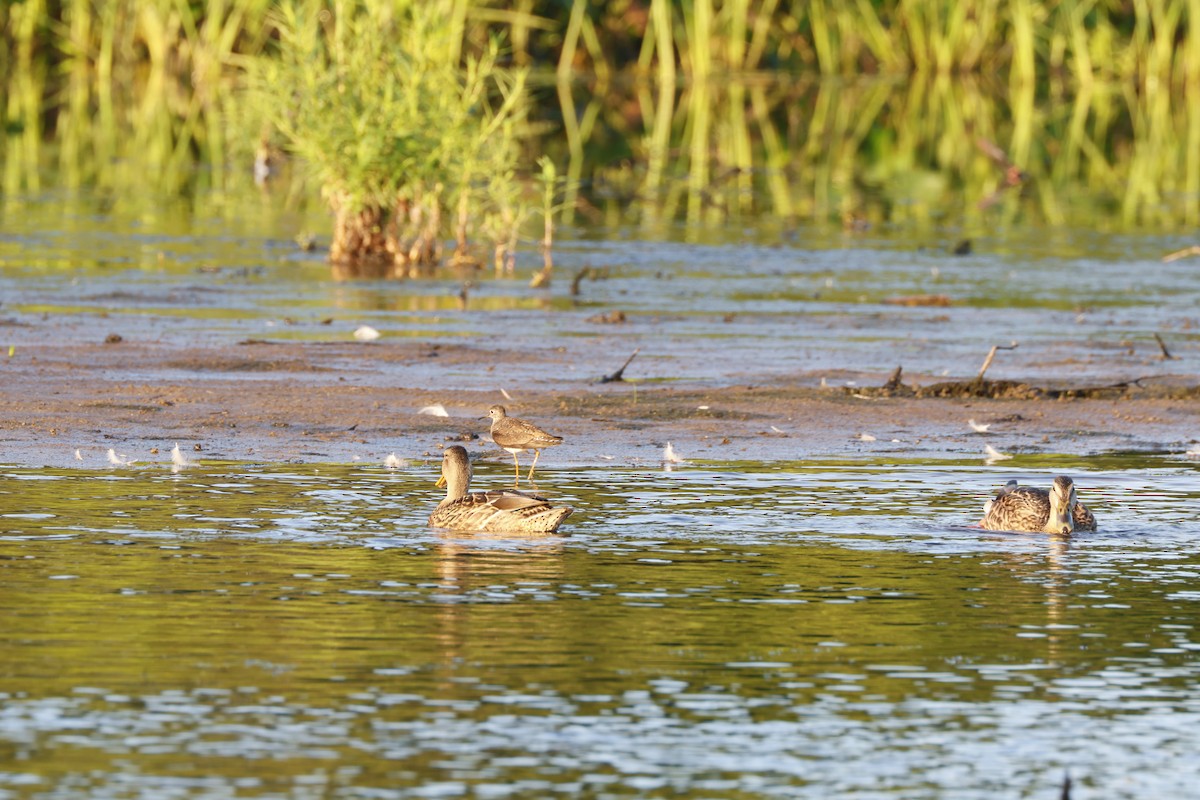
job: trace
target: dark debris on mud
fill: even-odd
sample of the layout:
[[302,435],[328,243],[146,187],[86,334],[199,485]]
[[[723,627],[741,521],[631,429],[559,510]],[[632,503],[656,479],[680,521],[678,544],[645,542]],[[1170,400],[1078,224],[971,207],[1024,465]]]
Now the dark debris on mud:
[[1039,386],[1024,382],[1007,380],[990,380],[980,377],[967,380],[938,382],[924,386],[902,383],[902,368],[898,367],[880,387],[846,387],[842,390],[847,394],[876,398],[927,398],[1032,400],[1111,399],[1157,397],[1179,399],[1200,399],[1200,384],[1187,386],[1155,384],[1153,376],[1138,378],[1100,386],[1055,387]]

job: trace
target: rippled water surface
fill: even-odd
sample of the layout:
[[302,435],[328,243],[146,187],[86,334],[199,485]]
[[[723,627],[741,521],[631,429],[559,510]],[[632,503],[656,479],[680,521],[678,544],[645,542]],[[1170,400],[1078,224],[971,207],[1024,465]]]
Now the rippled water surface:
[[[969,462],[692,462],[667,473],[602,465],[539,472],[545,490],[576,507],[563,536],[478,538],[429,530],[436,465],[209,463],[173,474],[161,463],[100,470],[0,467],[0,798],[256,798],[759,797],[921,799],[1056,798],[1069,772],[1076,800],[1193,796],[1200,717],[1200,527],[1195,459],[1020,456],[992,469]],[[103,342],[109,333],[158,350],[231,347],[243,341],[347,342],[358,324],[376,326],[385,344],[402,336],[531,354],[512,381],[545,391],[592,381],[640,347],[636,379],[698,385],[817,383],[823,373],[891,371],[972,377],[990,346],[1021,340],[998,358],[988,377],[1108,383],[1143,376],[1194,379],[1199,291],[1194,262],[1159,260],[1192,240],[1020,230],[982,231],[963,257],[946,252],[963,231],[800,232],[780,238],[740,230],[688,231],[672,242],[630,230],[562,236],[550,292],[529,289],[530,253],[513,281],[446,273],[413,282],[335,282],[321,254],[297,253],[292,236],[327,219],[301,219],[267,196],[211,218],[199,210],[128,210],[101,198],[6,197],[0,246],[0,345],[14,366],[35,373],[60,345]],[[987,496],[1010,477],[1045,482],[1058,471],[1073,475],[1102,530],[1066,541],[972,529]],[[361,380],[450,391],[496,387],[475,362],[427,369],[358,360]],[[176,381],[200,392],[213,373],[181,361],[94,379]],[[496,458],[477,465],[483,485],[505,484],[512,465]],[[889,303],[916,294],[945,295],[946,307]],[[333,380],[332,372],[288,375],[293,382]],[[1153,334],[1162,334],[1177,358],[1163,361]],[[620,310],[624,325],[595,321]]]
[[[689,463],[671,472],[545,469],[541,488],[577,508],[562,536],[487,538],[439,533],[426,527],[436,466],[415,462],[399,471],[364,465],[204,465],[173,474],[162,464],[100,471],[0,468],[0,797],[193,798],[597,797],[1055,798],[1068,771],[1078,798],[1185,797],[1195,790],[1195,732],[1200,721],[1200,573],[1197,464],[1189,460],[1114,459],[983,468],[955,462],[903,466],[866,463]],[[971,529],[986,496],[1010,477],[1040,481],[1069,470],[1101,522],[1101,532],[1065,541]],[[508,467],[500,460],[477,468],[483,486],[507,481]]]
[[[131,343],[221,345],[246,341],[347,341],[358,324],[372,325],[389,341],[417,338],[560,355],[556,359],[530,358],[519,377],[529,385],[591,379],[613,371],[636,346],[642,351],[631,378],[706,384],[763,380],[841,370],[890,371],[901,363],[907,372],[972,377],[991,346],[1019,340],[1020,348],[999,358],[988,377],[1108,383],[1147,376],[1195,375],[1199,291],[1194,260],[1161,261],[1163,254],[1194,243],[1186,237],[1132,236],[1023,228],[981,231],[968,255],[952,256],[946,249],[963,231],[877,230],[852,235],[804,228],[783,239],[749,230],[669,231],[693,241],[647,241],[641,231],[605,230],[596,239],[565,233],[555,249],[556,278],[547,292],[530,290],[527,278],[539,261],[535,251],[521,252],[517,279],[493,280],[489,270],[463,275],[446,270],[427,280],[346,282],[333,280],[323,252],[299,253],[291,237],[307,226],[327,230],[325,215],[297,219],[276,209],[279,198],[225,209],[230,218],[188,217],[178,212],[135,216],[93,198],[46,196],[11,202],[0,239],[0,331],[19,350],[70,342],[101,342],[112,332]],[[445,390],[480,386],[478,370],[439,369],[435,383]],[[908,306],[895,301],[922,295],[944,298],[948,306]],[[1154,335],[1162,334],[1178,358],[1164,362]],[[626,324],[601,324],[598,316],[624,313]],[[459,301],[463,280],[470,278],[465,309]],[[177,376],[203,382],[203,373]]]

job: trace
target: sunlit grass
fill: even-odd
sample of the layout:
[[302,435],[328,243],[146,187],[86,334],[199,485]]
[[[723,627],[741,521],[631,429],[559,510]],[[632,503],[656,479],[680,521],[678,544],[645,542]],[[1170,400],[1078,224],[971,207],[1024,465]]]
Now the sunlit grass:
[[[767,0],[758,4],[739,0],[706,0],[688,3],[653,0],[635,17],[622,2],[591,3],[574,2],[569,20],[521,38],[519,56],[526,62],[554,55],[561,43],[560,71],[564,63],[612,73],[629,64],[624,59],[636,52],[639,68],[683,72],[695,78],[723,72],[768,69],[819,72],[826,75],[891,74],[993,75],[1015,85],[1058,75],[1081,83],[1116,80],[1179,85],[1200,75],[1200,23],[1193,0],[1165,0],[1123,4],[1078,0],[1050,3],[1033,0],[968,0],[951,4],[909,0],[833,2],[829,0]],[[531,22],[559,18],[552,0],[524,3],[528,15],[512,24],[532,31]],[[480,17],[493,3],[479,2],[473,12]]]
[[[604,125],[606,108],[623,108],[621,119],[610,122],[629,131],[630,159],[614,166],[598,165],[592,179],[605,202],[598,217],[609,219],[613,206],[627,206],[645,226],[682,218],[695,225],[715,220],[744,220],[758,227],[779,219],[843,225],[850,239],[889,226],[928,231],[932,240],[941,235],[986,236],[1014,225],[1043,224],[1086,228],[1148,226],[1163,228],[1189,223],[1197,217],[1200,161],[1187,143],[1200,140],[1200,115],[1187,103],[1160,92],[1148,98],[1115,84],[1093,84],[1085,94],[1038,98],[1036,93],[973,81],[930,78],[906,82],[863,80],[850,82],[797,80],[763,75],[681,88],[616,87],[628,100],[595,98]],[[642,127],[630,130],[629,106],[637,101]],[[1008,167],[1022,172],[1021,179],[1010,183]]]
[[[498,272],[511,272],[515,251],[545,237],[524,197],[515,154],[530,166],[543,154],[564,165],[561,213],[568,223],[636,227],[648,235],[683,220],[695,238],[732,223],[786,235],[803,223],[843,231],[848,243],[900,229],[939,241],[946,236],[978,237],[1028,225],[1090,229],[1188,229],[1200,222],[1200,53],[1200,16],[1183,0],[1116,5],[1077,0],[1055,4],[979,0],[947,6],[914,2],[811,2],[716,0],[681,5],[650,0],[643,16],[620,17],[618,4],[571,2],[566,16],[547,0],[503,4],[486,0],[438,0],[445,63],[553,64],[553,77],[538,96],[539,117],[504,130],[493,153],[459,137],[437,176],[387,164],[372,134],[296,148],[315,173],[285,168],[262,203],[296,210],[311,207],[322,188],[354,203],[400,173],[439,209],[435,239],[417,229],[408,239],[432,252],[450,239],[464,260],[469,239],[491,243]],[[4,210],[52,185],[92,189],[150,216],[167,209],[238,216],[245,206],[230,199],[254,195],[251,161],[263,132],[261,106],[242,91],[250,62],[282,63],[267,0],[238,0],[188,6],[169,0],[145,3],[28,2],[0,7],[0,59],[6,135],[0,139]],[[333,180],[320,155],[354,146],[375,170],[349,171]],[[335,127],[338,112],[316,105],[299,114],[314,126]],[[1012,187],[992,147],[1026,178]],[[334,6],[306,0],[292,7],[318,14]],[[345,19],[369,6],[335,3]],[[489,51],[496,34],[506,35],[506,47]],[[310,69],[306,79],[320,83],[322,71]]]

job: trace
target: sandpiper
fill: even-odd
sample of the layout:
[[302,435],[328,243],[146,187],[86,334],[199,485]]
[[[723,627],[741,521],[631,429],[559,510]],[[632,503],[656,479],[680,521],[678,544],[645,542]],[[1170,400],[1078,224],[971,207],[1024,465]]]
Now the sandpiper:
[[529,422],[521,419],[508,417],[505,407],[498,405],[494,405],[489,408],[487,418],[492,419],[490,432],[493,440],[496,444],[513,455],[516,475],[515,485],[519,485],[520,468],[517,453],[530,450],[536,454],[527,479],[532,483],[534,471],[541,449],[559,444],[563,441],[561,437],[550,434]]

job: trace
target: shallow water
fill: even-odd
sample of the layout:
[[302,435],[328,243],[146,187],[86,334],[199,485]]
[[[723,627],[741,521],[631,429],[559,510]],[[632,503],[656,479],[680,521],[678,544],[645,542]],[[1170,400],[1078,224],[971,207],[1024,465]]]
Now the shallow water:
[[[414,462],[399,471],[364,465],[207,464],[172,474],[167,464],[103,470],[0,469],[0,765],[3,797],[672,797],[933,798],[1053,797],[1069,771],[1077,798],[1183,797],[1194,788],[1194,731],[1200,720],[1198,463],[1147,457],[1098,459],[1092,467],[1052,457],[993,469],[956,461],[924,464],[708,462],[658,471],[545,469],[541,488],[577,508],[563,535],[535,538],[454,536],[426,528],[436,464]],[[973,530],[984,498],[1011,476],[1033,483],[1068,470],[1101,521],[1101,532],[1065,540]],[[477,465],[480,485],[502,484],[510,475],[501,461]]]
[[[959,232],[895,229],[850,236],[815,227],[771,242],[741,229],[709,231],[701,242],[648,241],[637,231],[605,231],[603,241],[565,232],[556,251],[557,278],[548,292],[532,291],[526,283],[538,257],[522,253],[518,280],[493,280],[487,270],[473,275],[466,309],[459,308],[461,277],[445,271],[433,279],[389,282],[334,282],[321,253],[300,253],[290,238],[306,227],[328,227],[325,217],[279,214],[270,199],[225,209],[226,218],[136,215],[89,198],[48,195],[9,203],[0,240],[0,344],[24,349],[103,339],[109,334],[154,345],[226,345],[249,339],[349,342],[355,327],[367,323],[384,334],[376,346],[398,339],[470,343],[480,348],[516,349],[530,355],[512,384],[541,387],[589,382],[614,370],[637,347],[642,351],[626,378],[708,385],[789,379],[806,386],[843,372],[880,373],[903,364],[906,373],[973,377],[991,346],[1019,341],[1018,350],[1000,352],[988,377],[1104,383],[1149,376],[1195,375],[1200,288],[1191,259],[1162,263],[1161,255],[1192,243],[1182,237],[1140,237],[1030,229],[1001,230],[975,240],[973,254],[952,257],[945,248]],[[478,367],[406,366],[405,381],[447,390],[480,388]],[[885,301],[920,294],[947,295],[950,307],[903,307]],[[177,379],[202,382],[212,371],[181,369]],[[625,324],[601,324],[595,317],[616,311],[626,313]],[[1162,334],[1177,358],[1163,362],[1155,335]],[[357,378],[394,382],[391,372],[378,368]],[[573,276],[590,267],[577,296],[569,294]]]
[[[480,538],[428,530],[435,465],[211,463],[172,474],[162,463],[122,469],[0,469],[0,798],[784,797],[927,798],[1055,797],[1068,771],[1078,800],[1186,796],[1191,790],[1199,702],[1197,461],[1147,457],[1022,455],[993,468],[970,461],[907,460],[901,451],[884,461],[690,462],[670,472],[543,466],[541,487],[577,508],[564,537]],[[1021,341],[998,357],[988,376],[1109,383],[1130,377],[1195,375],[1199,288],[1192,263],[1158,261],[1191,240],[1012,230],[977,238],[973,256],[946,254],[959,232],[878,231],[852,236],[806,229],[780,242],[745,230],[689,232],[672,241],[608,231],[602,241],[565,237],[555,256],[560,273],[549,294],[477,275],[466,310],[458,307],[459,275],[396,283],[333,281],[320,255],[298,253],[290,237],[327,221],[276,211],[269,198],[216,215],[113,207],[87,198],[7,198],[0,244],[0,344],[13,360],[117,333],[133,344],[222,347],[248,339],[348,342],[360,323],[384,333],[374,347],[411,337],[526,353],[519,376],[480,375],[479,367],[346,362],[356,380],[439,389],[578,388],[642,349],[627,378],[708,386],[757,381],[803,385],[887,370],[973,376],[991,345]],[[1010,477],[1046,481],[1059,471],[1072,474],[1103,529],[1068,541],[974,530],[984,499]],[[950,308],[890,306],[889,296],[946,293]],[[478,464],[481,483],[505,484],[511,466],[503,458]],[[199,389],[213,371],[180,364],[175,379]],[[570,297],[570,277],[587,266],[599,272]],[[1178,358],[1162,362],[1153,333],[1164,335]],[[629,316],[621,326],[591,320],[616,309]],[[289,381],[334,379],[298,371]],[[137,382],[136,372],[96,378]]]

